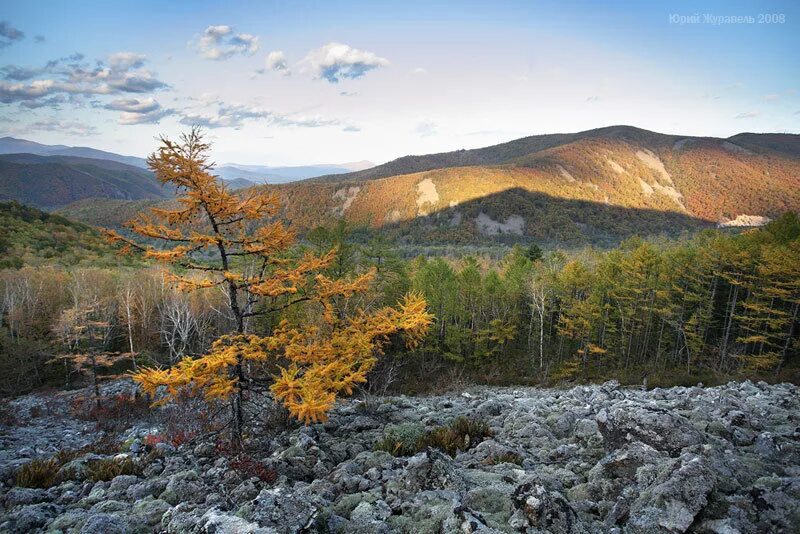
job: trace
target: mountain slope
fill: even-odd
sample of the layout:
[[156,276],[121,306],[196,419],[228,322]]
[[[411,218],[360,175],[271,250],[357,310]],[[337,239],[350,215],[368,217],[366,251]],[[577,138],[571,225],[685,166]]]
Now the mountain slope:
[[118,266],[122,263],[139,263],[136,259],[129,256],[123,258],[119,256],[117,247],[109,243],[96,229],[80,223],[71,221],[61,216],[47,213],[31,207],[21,205],[15,202],[0,202],[0,226],[3,230],[0,240],[0,268],[17,268],[27,265],[35,266],[56,263],[63,265],[111,265]]
[[73,147],[62,145],[46,145],[26,140],[9,137],[0,138],[0,154],[25,153],[47,156],[70,156],[114,161],[125,164],[141,168],[146,168],[146,161],[142,158],[117,154],[88,147]]
[[[545,150],[583,140],[599,139],[616,140],[644,145],[670,145],[683,139],[715,139],[662,134],[626,125],[617,125],[574,133],[535,135],[488,147],[417,156],[406,156],[362,171],[335,175],[321,176],[311,181],[359,181],[382,178],[402,174],[408,174],[443,168],[482,165],[498,165],[511,163],[520,158]],[[739,134],[728,139],[732,143],[739,143],[745,146],[777,151],[800,158],[800,135],[784,134]]]
[[121,199],[168,198],[172,195],[158,183],[150,172],[140,168],[112,161],[66,156],[42,156],[31,154],[0,154],[0,200],[16,200],[25,204],[43,208],[54,208],[85,198],[99,197]]
[[[272,186],[283,197],[283,217],[300,233],[342,217],[352,223],[378,229],[394,240],[411,243],[481,243],[501,241],[536,241],[555,244],[611,244],[631,235],[679,234],[730,222],[735,225],[761,217],[774,218],[787,211],[800,211],[800,158],[793,152],[797,136],[744,134],[727,139],[665,135],[630,127],[618,126],[578,133],[531,137],[483,149],[401,159],[366,171]],[[457,161],[472,163],[382,177],[381,173],[397,170],[400,160],[426,166],[447,164]],[[97,224],[103,217],[89,217],[90,205],[76,210],[67,207],[64,212]],[[117,225],[122,206],[104,206],[110,224]]]
[[[301,231],[321,222],[329,223],[340,215],[356,223],[391,228],[393,235],[415,242],[481,241],[534,239],[556,242],[605,242],[638,232],[624,218],[635,220],[644,212],[649,222],[638,228],[640,234],[671,233],[714,226],[748,214],[773,218],[789,210],[800,211],[800,160],[767,147],[739,144],[723,139],[668,136],[624,126],[592,131],[591,135],[573,134],[570,142],[563,136],[523,140],[464,158],[506,159],[506,164],[451,167],[375,179],[311,181],[282,185],[286,217]],[[549,147],[520,156],[521,152],[535,145]]]

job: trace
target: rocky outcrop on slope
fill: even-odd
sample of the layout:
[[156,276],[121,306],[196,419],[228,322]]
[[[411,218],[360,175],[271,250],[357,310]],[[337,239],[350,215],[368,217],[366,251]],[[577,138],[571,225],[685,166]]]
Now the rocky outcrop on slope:
[[[278,478],[251,476],[233,466],[232,458],[220,456],[211,442],[176,448],[161,443],[155,455],[141,441],[153,429],[135,426],[123,432],[127,455],[146,465],[141,472],[94,483],[77,475],[49,489],[13,487],[15,469],[30,457],[51,454],[57,447],[78,447],[93,437],[94,430],[60,415],[25,420],[17,426],[1,428],[0,532],[121,532],[276,533],[321,532],[372,533],[406,532],[699,533],[794,532],[800,524],[800,391],[796,386],[745,382],[711,388],[625,389],[613,382],[564,390],[524,388],[475,388],[463,393],[432,397],[388,397],[370,405],[354,400],[341,402],[326,423],[284,431],[259,443],[258,465]],[[477,444],[466,438],[468,449],[451,457],[432,447],[405,458],[374,450],[390,424],[393,434],[421,432],[461,416],[483,420],[495,434]],[[37,398],[30,395],[11,403],[21,415]]]

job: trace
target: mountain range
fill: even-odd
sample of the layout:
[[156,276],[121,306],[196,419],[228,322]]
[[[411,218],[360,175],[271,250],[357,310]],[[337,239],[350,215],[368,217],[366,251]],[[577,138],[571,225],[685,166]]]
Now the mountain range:
[[[404,157],[376,166],[354,164],[351,172],[333,173],[272,185],[283,199],[283,217],[300,233],[343,217],[356,226],[379,232],[402,244],[462,244],[528,241],[558,244],[612,244],[632,235],[674,235],[719,226],[747,226],[760,224],[787,211],[800,211],[800,135],[743,133],[727,138],[701,137],[662,134],[629,126],[614,126],[575,133],[532,136],[484,148]],[[126,189],[124,194],[111,194],[100,188],[100,194],[85,195],[106,200],[84,200],[62,207],[62,214],[96,225],[119,226],[134,210],[166,200],[146,188]],[[229,164],[216,169],[223,179],[230,168],[241,174],[227,174],[228,183],[249,186],[250,179],[278,169],[293,179],[306,177],[305,170]],[[22,165],[20,155],[0,156],[0,165]],[[330,166],[312,166],[318,171],[328,171]],[[64,194],[59,197],[68,201],[77,195]],[[9,195],[8,190],[0,188],[0,196]],[[6,181],[6,172],[0,172],[0,180]]]
[[104,198],[124,200],[149,199],[165,199],[173,196],[171,191],[162,187],[156,180],[151,172],[136,166],[129,165],[108,159],[87,158],[68,155],[39,155],[28,153],[0,154],[0,200],[15,200],[28,205],[48,209],[56,208],[84,198]]
[[677,234],[718,226],[743,226],[760,224],[787,211],[800,211],[800,135],[742,133],[726,139],[662,134],[628,126],[614,126],[576,133],[532,136],[485,148],[402,158],[369,169],[347,174],[321,177],[280,187],[284,200],[284,217],[301,230],[344,217],[354,223],[379,228],[394,239],[417,243],[462,243],[531,240],[556,244],[614,243],[631,235]]
[[[367,160],[340,164],[326,164],[295,166],[269,166],[228,163],[217,166],[216,171],[219,177],[226,181],[234,188],[250,187],[257,184],[272,183],[284,183],[324,175],[334,175],[367,169],[375,165]],[[19,154],[28,154],[51,157],[52,156],[73,157],[115,162],[147,171],[146,159],[138,157],[122,155],[87,147],[75,147],[63,145],[47,145],[11,137],[1,137],[0,142],[0,155]],[[164,195],[126,196],[126,192],[116,191],[112,194],[105,186],[98,185],[95,196],[105,198],[158,198]],[[51,200],[45,199],[40,203],[34,196],[29,196],[26,200],[40,207],[52,207]],[[13,189],[14,183],[8,183],[7,173],[0,173],[0,190],[4,189],[3,184]],[[67,160],[50,160],[68,166],[71,162]],[[35,170],[30,169],[32,174],[36,174]],[[84,188],[85,194],[90,191]],[[129,169],[130,174],[136,172]],[[150,174],[151,181],[155,182]]]

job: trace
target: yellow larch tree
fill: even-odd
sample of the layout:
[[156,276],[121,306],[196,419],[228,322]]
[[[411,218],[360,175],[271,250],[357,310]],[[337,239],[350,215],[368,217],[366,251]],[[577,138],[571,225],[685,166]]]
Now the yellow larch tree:
[[[351,393],[356,385],[363,382],[389,336],[402,333],[409,345],[419,342],[433,319],[419,294],[408,294],[398,306],[341,318],[335,313],[332,300],[366,291],[375,274],[369,271],[351,279],[332,279],[321,273],[335,261],[336,249],[322,254],[304,253],[299,259],[288,253],[296,238],[279,219],[279,198],[262,186],[234,193],[212,174],[213,165],[208,158],[210,146],[196,127],[176,141],[162,137],[159,149],[148,158],[148,165],[161,183],[175,188],[179,195],[175,209],[154,208],[126,224],[130,231],[147,239],[143,242],[109,230],[109,239],[123,244],[126,251],[138,251],[171,267],[165,271],[172,282],[185,291],[220,287],[226,294],[235,331],[218,339],[207,354],[196,358],[188,357],[169,369],[146,368],[133,375],[146,393],[155,394],[162,385],[171,397],[188,388],[205,395],[207,399],[231,400],[234,437],[242,438],[244,392],[249,382],[245,362],[274,361],[281,371],[271,379],[274,397],[284,403],[293,416],[307,423],[324,420],[338,395]],[[322,320],[317,324],[295,326],[284,320],[270,333],[264,336],[247,333],[248,319],[260,315],[273,315],[303,302],[320,306]]]

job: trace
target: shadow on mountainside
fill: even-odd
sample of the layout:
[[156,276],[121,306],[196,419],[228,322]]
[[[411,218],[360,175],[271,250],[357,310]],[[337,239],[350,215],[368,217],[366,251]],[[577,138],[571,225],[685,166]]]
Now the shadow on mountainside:
[[632,236],[649,237],[661,235],[672,237],[716,227],[714,223],[684,213],[625,207],[590,201],[564,199],[519,188],[513,188],[414,218],[410,220],[384,225],[381,230],[387,237],[404,244],[473,244],[500,243],[507,244],[533,242],[550,245],[574,246],[581,245],[613,246]]

